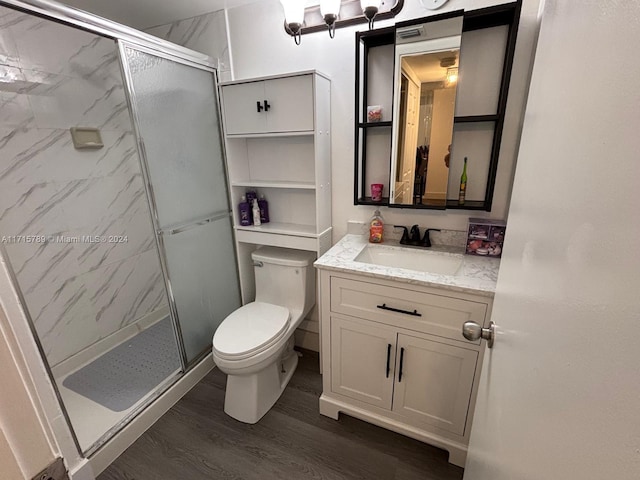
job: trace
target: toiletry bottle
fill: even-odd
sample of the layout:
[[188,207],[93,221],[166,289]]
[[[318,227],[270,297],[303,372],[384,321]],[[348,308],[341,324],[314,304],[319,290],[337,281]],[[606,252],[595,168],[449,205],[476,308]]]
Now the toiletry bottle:
[[248,226],[252,224],[251,209],[247,201],[245,196],[243,195],[239,204],[240,226]]
[[463,171],[461,176],[459,193],[459,197],[458,204],[460,205],[464,205],[465,201],[466,190],[467,182],[467,157],[464,157],[464,164]]
[[247,202],[249,203],[250,207],[251,208],[253,204],[253,200],[256,199],[257,199],[257,192],[253,188],[249,188],[248,190],[247,188],[246,194]]
[[260,197],[258,201],[258,205],[260,210],[260,219],[261,223],[269,223],[269,216],[268,203],[266,199],[265,198],[264,194],[260,194]]
[[253,201],[252,211],[253,217],[253,224],[256,226],[261,226],[260,211],[258,204],[257,199],[254,198]]
[[383,232],[384,224],[379,210],[374,211],[374,215],[370,221],[369,228],[369,243],[383,243]]

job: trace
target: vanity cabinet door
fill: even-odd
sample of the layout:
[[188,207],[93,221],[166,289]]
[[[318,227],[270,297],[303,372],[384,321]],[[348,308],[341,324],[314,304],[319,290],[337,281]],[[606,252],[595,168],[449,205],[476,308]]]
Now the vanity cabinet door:
[[331,388],[333,392],[376,406],[391,410],[393,391],[396,336],[395,329],[363,320],[347,320],[337,317],[331,317]]
[[393,411],[421,423],[425,423],[459,435],[464,433],[478,355],[476,351],[398,333],[396,382],[393,401]]
[[[265,99],[265,82],[261,81],[238,84],[226,85],[222,87],[222,95],[224,107],[224,114],[225,130],[228,135],[258,133],[263,133],[267,132],[267,115],[262,104]],[[260,111],[258,111],[258,102],[260,105]]]
[[312,74],[268,80],[265,81],[265,99],[268,103],[267,122],[267,131],[272,133],[285,132],[310,131],[314,130],[314,106],[313,81]]

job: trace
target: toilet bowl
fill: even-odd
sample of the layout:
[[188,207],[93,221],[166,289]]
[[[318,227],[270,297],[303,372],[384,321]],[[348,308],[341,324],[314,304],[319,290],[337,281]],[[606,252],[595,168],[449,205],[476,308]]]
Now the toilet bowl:
[[298,362],[298,355],[293,349],[293,333],[315,302],[315,274],[312,265],[316,253],[273,247],[263,247],[252,253],[255,275],[256,299],[233,312],[220,324],[213,337],[213,357],[217,367],[227,375],[224,412],[237,420],[252,424],[260,420],[275,403],[284,390],[294,372]]

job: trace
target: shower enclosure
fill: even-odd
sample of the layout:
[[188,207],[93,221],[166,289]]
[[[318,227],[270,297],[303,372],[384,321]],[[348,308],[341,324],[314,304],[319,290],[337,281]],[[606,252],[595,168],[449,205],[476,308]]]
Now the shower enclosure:
[[88,457],[210,352],[212,336],[220,322],[241,304],[222,148],[215,70],[207,57],[45,1],[18,2],[0,1],[0,253],[10,268],[14,285],[80,451]]

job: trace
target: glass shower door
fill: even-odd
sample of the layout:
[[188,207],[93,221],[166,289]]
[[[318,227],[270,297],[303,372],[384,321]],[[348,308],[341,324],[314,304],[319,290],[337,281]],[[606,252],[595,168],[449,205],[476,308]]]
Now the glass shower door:
[[186,363],[190,364],[202,357],[211,347],[213,334],[224,318],[241,305],[239,284],[221,141],[215,73],[198,66],[178,62],[121,42],[120,51],[129,90],[139,144],[146,172],[148,191],[154,210],[155,226],[164,264],[173,316],[177,319],[178,331],[182,338]]

